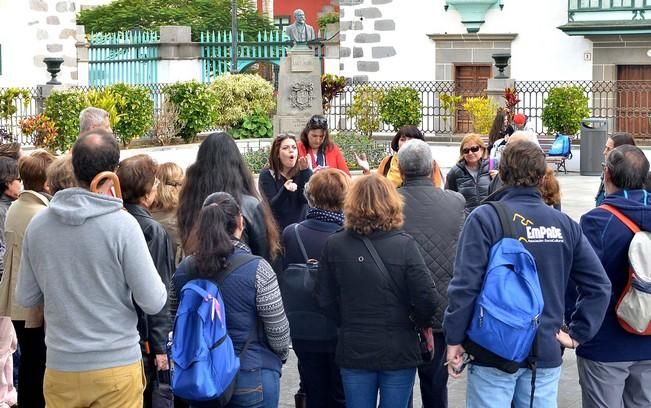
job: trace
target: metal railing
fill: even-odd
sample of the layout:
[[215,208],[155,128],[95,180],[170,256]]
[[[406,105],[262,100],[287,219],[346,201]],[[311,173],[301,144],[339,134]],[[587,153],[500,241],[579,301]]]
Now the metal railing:
[[[11,141],[17,141],[24,145],[30,145],[33,143],[31,135],[23,135],[21,129],[21,122],[42,112],[44,108],[44,100],[41,88],[37,87],[31,87],[27,88],[21,88],[29,93],[29,99],[26,99],[21,96],[11,102],[16,109],[16,112],[7,118],[0,117],[0,131],[4,134],[11,135]],[[0,94],[5,92],[8,88],[0,88]],[[8,139],[1,142],[10,141]]]

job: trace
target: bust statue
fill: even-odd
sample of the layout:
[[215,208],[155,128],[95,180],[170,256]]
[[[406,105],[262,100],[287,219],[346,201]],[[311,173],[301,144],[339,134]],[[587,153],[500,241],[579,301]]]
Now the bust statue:
[[314,39],[315,37],[314,31],[313,27],[305,23],[305,15],[302,9],[296,9],[293,14],[294,14],[294,23],[286,27],[286,33],[293,43],[303,43]]

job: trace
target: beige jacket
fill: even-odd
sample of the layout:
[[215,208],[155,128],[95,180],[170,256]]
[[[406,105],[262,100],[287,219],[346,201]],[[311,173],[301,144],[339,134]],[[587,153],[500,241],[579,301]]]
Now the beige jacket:
[[5,267],[0,286],[0,316],[9,316],[12,320],[25,321],[25,328],[35,328],[43,325],[43,307],[39,306],[27,309],[17,304],[15,300],[15,292],[19,274],[22,249],[22,243],[25,231],[32,218],[40,211],[48,207],[49,199],[42,194],[29,190],[22,192],[17,200],[12,203],[7,212],[4,229],[6,240],[6,251],[4,255],[4,263]]

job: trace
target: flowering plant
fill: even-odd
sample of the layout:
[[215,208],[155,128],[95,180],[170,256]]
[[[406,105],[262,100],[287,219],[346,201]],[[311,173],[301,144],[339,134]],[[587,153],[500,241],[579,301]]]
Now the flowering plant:
[[503,98],[504,98],[506,102],[506,106],[505,107],[511,115],[515,110],[516,105],[520,102],[520,100],[517,95],[515,88],[506,88],[504,92]]

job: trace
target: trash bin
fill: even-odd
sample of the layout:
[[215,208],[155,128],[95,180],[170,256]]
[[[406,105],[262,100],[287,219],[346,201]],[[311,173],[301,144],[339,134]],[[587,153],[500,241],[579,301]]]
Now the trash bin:
[[608,138],[607,131],[607,119],[597,118],[588,118],[581,121],[580,132],[580,174],[583,176],[591,176],[600,175],[602,171],[603,151]]

